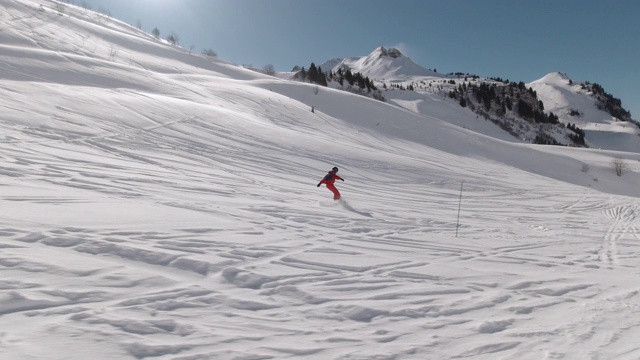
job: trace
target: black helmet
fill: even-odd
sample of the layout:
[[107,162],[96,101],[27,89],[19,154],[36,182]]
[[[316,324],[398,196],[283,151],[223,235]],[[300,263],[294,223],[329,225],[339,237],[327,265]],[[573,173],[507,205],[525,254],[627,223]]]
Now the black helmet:
[[333,167],[332,170],[334,172],[338,172],[338,167]]

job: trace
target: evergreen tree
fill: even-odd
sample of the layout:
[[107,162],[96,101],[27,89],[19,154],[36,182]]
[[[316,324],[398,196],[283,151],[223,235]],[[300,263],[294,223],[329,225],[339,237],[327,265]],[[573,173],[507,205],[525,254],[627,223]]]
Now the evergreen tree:
[[300,77],[303,82],[306,81],[307,75],[307,73],[304,67],[302,67],[302,69],[300,71]]
[[532,107],[522,99],[518,99],[518,113],[522,118],[529,119],[533,118],[534,113]]
[[347,69],[344,77],[346,81],[350,84],[348,85],[353,85],[354,83],[354,77],[350,70],[348,69]]
[[326,76],[326,74],[322,72],[319,72],[318,74],[316,83],[322,86],[325,86],[325,88],[328,84]]
[[358,72],[359,73],[354,74],[355,80],[356,81],[357,81],[358,86],[360,89],[364,89],[365,88],[365,84],[364,79],[362,76],[362,74]]
[[510,112],[513,108],[513,104],[511,98],[507,96],[506,98],[505,96],[505,103],[506,107]]
[[307,75],[309,82],[313,83],[317,83],[318,77],[318,70],[315,64],[312,62],[309,68]]

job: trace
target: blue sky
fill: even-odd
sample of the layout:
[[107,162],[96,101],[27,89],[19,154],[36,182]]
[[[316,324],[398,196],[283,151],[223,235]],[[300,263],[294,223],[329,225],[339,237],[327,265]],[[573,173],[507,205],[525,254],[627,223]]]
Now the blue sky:
[[308,66],[312,61],[318,64],[332,58],[367,55],[379,46],[396,47],[418,64],[443,73],[466,72],[482,76],[529,82],[555,71],[564,72],[575,81],[588,81],[602,85],[606,91],[619,98],[635,119],[640,120],[640,8],[640,0],[341,0],[313,1],[309,0],[74,0],[89,5],[95,10],[106,10],[114,17],[131,24],[141,23],[147,33],[157,26],[163,38],[171,32],[177,33],[183,48],[194,46],[197,51],[207,48],[216,51],[221,59],[257,67],[272,64],[279,71],[290,71],[294,65]]

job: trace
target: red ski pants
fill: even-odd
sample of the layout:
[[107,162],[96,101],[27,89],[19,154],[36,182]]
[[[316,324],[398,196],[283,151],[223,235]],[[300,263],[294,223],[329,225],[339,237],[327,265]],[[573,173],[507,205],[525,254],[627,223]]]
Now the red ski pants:
[[337,188],[332,184],[326,184],[326,186],[329,190],[333,192],[334,196],[334,200],[337,200],[341,198],[341,195]]

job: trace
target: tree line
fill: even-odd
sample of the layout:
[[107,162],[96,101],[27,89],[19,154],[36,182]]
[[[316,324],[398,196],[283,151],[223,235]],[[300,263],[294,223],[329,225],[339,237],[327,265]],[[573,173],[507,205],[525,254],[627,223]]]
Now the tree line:
[[321,67],[317,66],[312,62],[307,70],[305,67],[298,67],[294,68],[294,78],[299,80],[317,84],[323,86],[328,86],[328,82],[335,81],[341,86],[345,86],[345,82],[351,86],[356,86],[362,90],[373,91],[378,90],[371,79],[358,72],[353,73],[350,69],[344,69],[340,68],[336,71],[324,72]]
[[[504,119],[510,112],[531,123],[565,127],[560,121],[558,116],[552,112],[544,113],[544,103],[538,99],[537,93],[532,87],[527,88],[525,82],[510,82],[500,79],[493,79],[498,83],[491,83],[483,82],[479,84],[463,82],[449,92],[448,96],[459,101],[460,106],[467,107],[471,101],[475,110],[479,105],[482,113],[490,117],[492,113]],[[567,136],[572,143],[577,146],[586,146],[584,131],[573,124],[567,124],[566,128],[571,131]],[[541,129],[532,142],[538,144],[563,145]],[[510,130],[510,126],[502,123],[501,127]]]

